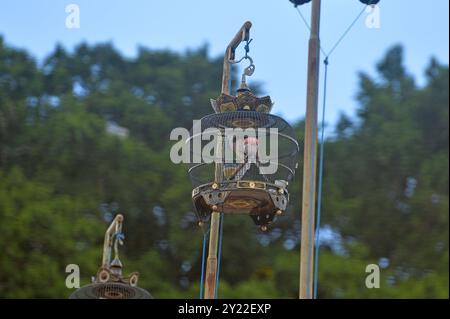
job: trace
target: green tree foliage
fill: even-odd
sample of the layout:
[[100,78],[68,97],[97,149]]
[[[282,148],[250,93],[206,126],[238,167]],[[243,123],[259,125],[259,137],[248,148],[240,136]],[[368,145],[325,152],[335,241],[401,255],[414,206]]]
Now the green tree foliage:
[[27,180],[20,168],[14,167],[7,173],[0,173],[0,206],[1,216],[0,230],[2,234],[0,245],[1,256],[0,263],[0,296],[5,297],[25,298],[58,297],[67,295],[67,290],[64,286],[66,265],[76,263],[85,271],[96,272],[92,260],[98,259],[98,246],[100,239],[97,234],[102,231],[95,216],[82,201],[67,195],[60,195],[47,185]]
[[[357,119],[351,121],[345,115],[337,126],[336,139],[327,144],[327,156],[324,212],[326,221],[338,229],[342,236],[351,238],[368,247],[368,257],[375,260],[386,258],[393,273],[389,279],[393,286],[413,278],[422,281],[429,277],[430,271],[439,271],[443,284],[448,286],[448,239],[449,235],[448,172],[448,68],[441,66],[433,60],[427,70],[427,84],[422,88],[417,87],[402,65],[402,48],[396,45],[377,66],[381,78],[377,81],[364,74],[360,74],[361,86],[358,98],[360,105]],[[448,295],[448,291],[429,288],[427,295],[435,297]]]
[[[127,271],[141,272],[140,286],[147,289],[157,298],[198,298],[203,231],[198,226],[190,199],[191,189],[185,166],[171,163],[169,133],[175,127],[191,127],[192,121],[210,113],[209,98],[219,96],[222,61],[208,57],[207,47],[180,53],[140,48],[135,59],[124,58],[111,44],[90,45],[80,44],[72,52],[59,45],[43,62],[37,63],[27,52],[10,47],[0,38],[0,297],[9,298],[48,297],[65,299],[72,291],[65,287],[66,264],[80,264],[83,283],[87,283],[100,265],[102,236],[112,215],[118,212],[125,214],[125,243],[123,261]],[[402,47],[393,47],[378,65],[378,77],[360,74],[359,106],[357,117],[343,115],[326,146],[323,216],[324,222],[319,273],[319,296],[323,298],[428,297],[448,297],[448,68],[432,60],[426,71],[426,84],[420,88],[402,66]],[[278,220],[269,233],[260,233],[247,216],[226,216],[221,278],[219,293],[220,297],[291,298],[297,297],[298,281],[301,180],[301,168],[291,188],[290,212]],[[367,264],[382,263],[381,289],[367,289],[364,284]],[[304,126],[302,121],[294,124],[301,140]]]

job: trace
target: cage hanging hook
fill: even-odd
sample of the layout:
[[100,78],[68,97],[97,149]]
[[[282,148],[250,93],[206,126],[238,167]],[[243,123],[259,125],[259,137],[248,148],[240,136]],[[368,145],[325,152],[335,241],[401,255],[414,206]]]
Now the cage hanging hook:
[[240,89],[248,89],[246,81],[246,77],[251,76],[252,76],[255,70],[255,66],[251,57],[247,55],[247,56],[242,59],[247,59],[250,61],[250,65],[248,66],[244,69],[242,74],[241,81]]
[[252,76],[255,70],[255,66],[253,60],[250,56],[246,56],[245,59],[248,59],[250,63],[250,65],[244,69],[243,74],[246,76]]
[[238,64],[242,62],[244,60],[249,60],[250,64],[249,66],[244,69],[242,75],[241,80],[241,84],[240,88],[243,89],[247,88],[246,79],[246,77],[251,76],[252,76],[255,70],[255,65],[252,58],[249,56],[250,48],[250,43],[254,40],[248,38],[244,41],[246,42],[244,49],[245,51],[245,55],[241,58],[239,60],[231,59],[228,60],[229,64]]

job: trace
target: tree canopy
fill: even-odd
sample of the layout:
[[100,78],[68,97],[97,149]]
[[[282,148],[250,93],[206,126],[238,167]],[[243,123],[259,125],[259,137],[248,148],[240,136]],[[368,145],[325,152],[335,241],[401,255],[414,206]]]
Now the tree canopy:
[[[174,165],[169,159],[170,131],[176,127],[190,127],[193,121],[211,113],[209,99],[219,95],[223,58],[210,58],[207,46],[181,53],[140,48],[136,58],[126,58],[109,43],[94,45],[81,44],[69,51],[59,44],[44,61],[38,63],[28,52],[11,47],[0,38],[0,298],[65,298],[73,291],[65,287],[66,264],[79,264],[84,285],[100,266],[103,234],[113,215],[119,212],[125,215],[124,231],[126,235],[123,260],[126,272],[140,271],[140,285],[157,298],[198,298],[200,272],[202,229],[198,227],[191,201],[191,188],[185,165]],[[319,298],[363,298],[448,297],[449,215],[449,160],[448,67],[433,59],[426,69],[426,84],[418,86],[403,65],[402,46],[395,46],[388,51],[378,64],[376,78],[364,73],[359,74],[358,110],[356,115],[343,114],[326,143],[322,239],[319,273]],[[239,298],[296,298],[298,287],[301,175],[301,168],[291,189],[289,213],[279,219],[268,234],[259,232],[247,216],[225,217],[224,241],[219,296]],[[381,264],[381,289],[367,289],[364,284],[367,264]],[[303,121],[294,123],[299,139],[303,134]]]

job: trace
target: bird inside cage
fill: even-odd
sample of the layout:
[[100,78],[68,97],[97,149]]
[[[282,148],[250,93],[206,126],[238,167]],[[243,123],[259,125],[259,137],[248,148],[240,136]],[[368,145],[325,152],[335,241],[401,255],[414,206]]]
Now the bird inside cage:
[[246,136],[241,138],[236,138],[230,139],[228,145],[229,149],[233,154],[233,163],[225,163],[223,170],[224,176],[227,180],[236,181],[243,179],[248,175],[254,176],[263,174],[259,171],[260,163],[258,154],[259,138],[252,136]]

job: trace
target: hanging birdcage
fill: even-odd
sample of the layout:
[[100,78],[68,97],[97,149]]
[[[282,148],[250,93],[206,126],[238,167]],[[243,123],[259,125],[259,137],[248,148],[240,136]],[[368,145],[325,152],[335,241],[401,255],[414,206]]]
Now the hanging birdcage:
[[269,96],[261,97],[255,96],[246,85],[245,77],[252,74],[254,67],[252,62],[251,72],[244,71],[240,88],[235,96],[223,93],[216,99],[210,101],[216,113],[204,117],[191,131],[191,135],[187,142],[190,149],[189,175],[193,186],[192,196],[195,208],[201,220],[206,220],[212,211],[219,211],[225,214],[246,214],[251,216],[255,223],[265,230],[277,215],[281,215],[287,208],[289,199],[288,185],[294,176],[300,150],[293,128],[283,118],[270,114],[273,104]]
[[[118,249],[119,244],[123,244],[124,237],[122,233],[122,229],[123,215],[118,214],[114,219],[105,234],[102,265],[93,279],[93,283],[82,287],[76,290],[69,298],[72,299],[151,299],[152,297],[149,292],[137,286],[140,273],[134,272],[124,277],[122,273],[123,265],[119,258]],[[111,261],[111,253],[114,248],[115,258]]]

